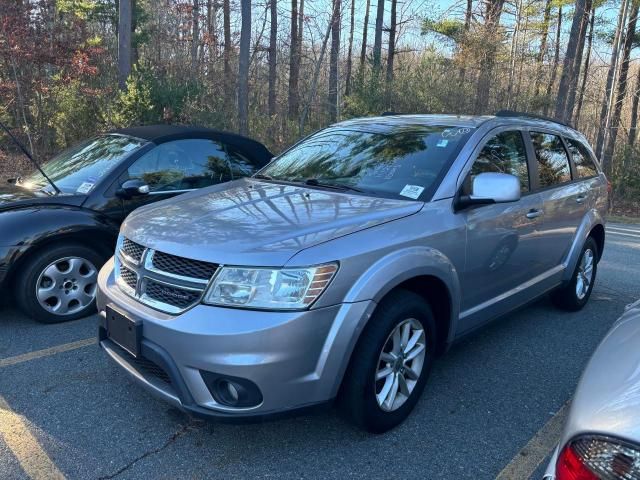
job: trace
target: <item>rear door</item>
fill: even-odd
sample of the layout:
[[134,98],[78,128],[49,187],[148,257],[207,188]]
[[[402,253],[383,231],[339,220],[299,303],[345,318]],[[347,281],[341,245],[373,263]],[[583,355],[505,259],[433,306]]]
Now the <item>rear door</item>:
[[529,145],[536,161],[533,170],[536,187],[542,198],[543,219],[539,236],[539,244],[545,254],[542,260],[544,264],[544,270],[548,272],[553,269],[559,267],[566,256],[578,227],[586,211],[588,204],[588,186],[577,179],[571,165],[568,152],[562,137],[556,132],[532,128],[529,132],[531,141]]

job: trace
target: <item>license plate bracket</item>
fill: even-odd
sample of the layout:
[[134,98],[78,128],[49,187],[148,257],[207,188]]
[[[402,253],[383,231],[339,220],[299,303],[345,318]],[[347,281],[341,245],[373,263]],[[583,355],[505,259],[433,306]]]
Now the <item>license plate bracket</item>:
[[106,314],[106,323],[107,337],[119,346],[136,358],[140,355],[140,349],[142,334],[142,321],[129,318],[127,315],[111,306],[106,306],[105,312]]

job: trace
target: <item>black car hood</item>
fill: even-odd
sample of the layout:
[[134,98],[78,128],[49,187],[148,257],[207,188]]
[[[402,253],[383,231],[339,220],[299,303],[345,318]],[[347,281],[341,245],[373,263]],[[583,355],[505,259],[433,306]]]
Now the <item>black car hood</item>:
[[61,204],[66,205],[73,205],[80,206],[86,197],[79,195],[49,195],[44,193],[32,191],[12,184],[7,183],[5,184],[0,184],[0,211],[10,209],[41,205]]

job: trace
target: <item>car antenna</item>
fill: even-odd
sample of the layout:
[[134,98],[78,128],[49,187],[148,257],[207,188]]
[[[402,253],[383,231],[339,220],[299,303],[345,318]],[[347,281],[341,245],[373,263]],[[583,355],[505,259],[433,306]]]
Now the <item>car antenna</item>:
[[62,193],[60,189],[56,185],[47,175],[38,163],[24,146],[15,138],[7,127],[0,121],[0,126],[6,133],[9,137],[19,148],[23,153],[33,164],[43,176],[50,184],[58,195]]

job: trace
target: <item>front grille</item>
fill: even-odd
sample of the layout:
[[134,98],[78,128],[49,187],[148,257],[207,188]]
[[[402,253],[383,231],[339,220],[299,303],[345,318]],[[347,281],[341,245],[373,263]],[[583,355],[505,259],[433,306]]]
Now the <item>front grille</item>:
[[201,291],[188,290],[177,286],[160,283],[150,279],[146,279],[144,289],[144,295],[152,300],[175,307],[179,309],[184,309],[189,307],[199,299],[202,293]]
[[141,245],[126,238],[124,238],[122,243],[121,250],[125,255],[136,262],[140,263],[145,248]]
[[119,270],[120,272],[120,277],[124,282],[128,286],[135,291],[137,284],[137,274],[133,271],[126,267],[121,265]]
[[218,266],[217,264],[201,261],[180,257],[157,251],[153,253],[152,263],[154,268],[171,274],[194,278],[202,280],[209,280],[217,270]]
[[141,373],[145,373],[158,379],[169,385],[172,384],[171,378],[162,367],[141,355],[136,358],[116,344],[115,343],[111,346],[118,354],[118,355],[124,358]]

